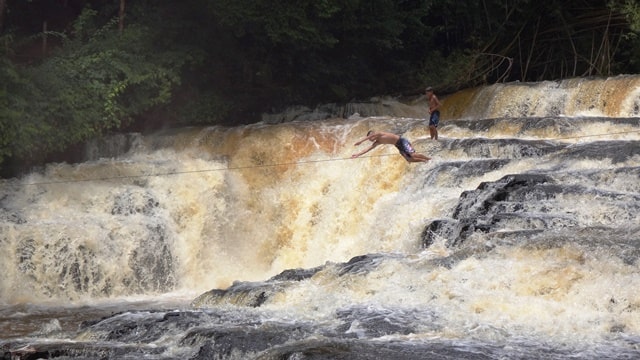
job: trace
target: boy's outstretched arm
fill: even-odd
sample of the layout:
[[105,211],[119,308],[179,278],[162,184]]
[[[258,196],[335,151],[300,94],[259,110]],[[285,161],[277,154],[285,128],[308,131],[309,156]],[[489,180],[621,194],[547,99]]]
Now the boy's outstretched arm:
[[376,142],[374,142],[370,147],[358,153],[352,155],[352,158],[355,158],[360,156],[370,151],[374,148],[380,144]]
[[359,145],[363,142],[367,140],[373,140],[373,139],[378,137],[378,134],[373,133],[357,141],[354,145]]

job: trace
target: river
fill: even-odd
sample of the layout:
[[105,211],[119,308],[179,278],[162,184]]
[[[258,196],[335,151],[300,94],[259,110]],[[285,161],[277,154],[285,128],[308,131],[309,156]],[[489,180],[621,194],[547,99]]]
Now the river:
[[[0,181],[0,353],[7,359],[478,359],[640,359],[640,247],[640,75],[609,78],[499,84],[470,89],[444,97],[439,141],[430,140],[423,99],[407,103],[381,98],[370,104],[349,105],[343,116],[316,120],[269,121],[235,127],[196,127],[117,135],[88,144],[82,164],[53,163],[20,177]],[[395,132],[409,139],[417,151],[433,158],[427,163],[408,164],[393,146],[379,147],[355,160],[350,156],[367,145],[353,146],[370,129]]]

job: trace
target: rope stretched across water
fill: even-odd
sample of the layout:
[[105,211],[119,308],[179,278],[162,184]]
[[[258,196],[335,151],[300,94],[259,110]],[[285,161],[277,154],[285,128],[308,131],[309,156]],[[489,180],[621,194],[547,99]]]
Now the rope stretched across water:
[[[351,157],[346,158],[333,158],[314,160],[308,160],[296,162],[266,164],[230,167],[225,167],[209,169],[178,171],[162,173],[131,175],[81,179],[67,180],[51,181],[22,184],[26,186],[35,185],[44,185],[98,181],[118,180],[151,177],[170,176],[175,175],[201,173],[209,172],[224,171],[249,169],[281,166],[300,165],[314,163],[338,161],[350,160],[354,159]],[[397,154],[381,154],[377,155],[362,156],[358,158],[373,157],[381,157],[395,155]]]
[[[351,157],[345,158],[332,158],[283,163],[265,164],[250,165],[233,167],[225,167],[209,169],[180,171],[161,173],[133,175],[93,178],[68,180],[48,181],[23,184],[25,186],[75,183],[97,181],[102,181],[119,180],[152,177],[168,176],[199,173],[223,171],[241,170],[250,169],[272,167],[310,164],[314,163],[342,161],[355,159]],[[561,140],[582,138],[626,134],[640,132],[640,130],[629,131],[603,134],[586,135],[569,137],[555,138],[549,140]],[[357,158],[367,158],[391,156],[397,155],[397,153],[386,153],[384,154],[361,156]]]

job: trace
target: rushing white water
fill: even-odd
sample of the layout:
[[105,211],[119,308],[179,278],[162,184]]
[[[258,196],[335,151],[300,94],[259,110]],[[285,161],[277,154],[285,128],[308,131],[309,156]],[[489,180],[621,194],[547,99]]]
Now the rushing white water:
[[[297,322],[342,323],[345,308],[355,317],[344,332],[360,338],[370,338],[365,322],[381,315],[411,329],[377,334],[407,342],[449,339],[494,344],[524,340],[537,344],[610,344],[625,354],[640,345],[640,280],[636,258],[640,236],[640,122],[638,118],[640,77],[624,76],[608,79],[582,79],[531,84],[504,84],[464,91],[445,98],[438,143],[430,139],[425,119],[387,116],[249,125],[231,128],[212,127],[179,129],[150,135],[133,134],[116,137],[88,148],[89,160],[80,164],[52,164],[23,178],[4,180],[0,192],[0,301],[10,313],[19,308],[28,316],[43,319],[41,307],[55,309],[69,303],[96,307],[129,299],[159,299],[179,293],[194,298],[205,291],[266,280],[288,269],[317,269],[311,277],[285,285],[265,283],[270,289],[253,316]],[[401,133],[422,153],[434,158],[427,164],[407,164],[392,146],[378,148],[360,159],[349,156],[361,148],[352,145],[370,129]],[[200,309],[242,305],[248,295],[240,290],[238,297],[200,298],[194,303]],[[27,334],[34,326],[21,330],[20,315],[1,314],[4,339]],[[339,264],[364,254],[379,254],[361,271],[344,271]],[[522,187],[511,187],[505,177],[515,174],[545,176]],[[47,319],[48,328],[68,330],[54,321],[67,315]],[[418,100],[413,107],[423,109],[425,104]]]

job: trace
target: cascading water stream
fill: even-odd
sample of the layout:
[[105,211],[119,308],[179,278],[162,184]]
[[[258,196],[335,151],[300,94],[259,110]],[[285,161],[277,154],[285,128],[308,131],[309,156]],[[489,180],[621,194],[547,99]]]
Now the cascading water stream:
[[[240,126],[176,129],[156,134],[126,134],[87,147],[87,161],[77,164],[52,164],[21,178],[3,180],[0,189],[0,305],[0,345],[7,356],[121,357],[259,359],[292,358],[423,358],[426,352],[437,358],[551,358],[619,358],[640,356],[640,304],[638,266],[640,231],[640,76],[624,76],[606,79],[578,79],[530,84],[500,84],[460,92],[444,98],[439,142],[431,141],[424,118],[393,116],[393,111],[424,111],[423,100],[409,105],[386,101],[384,106],[358,104],[359,117]],[[434,158],[427,164],[407,164],[392,146],[378,148],[358,160],[349,157],[359,149],[352,144],[370,129],[401,133],[421,152]]]

